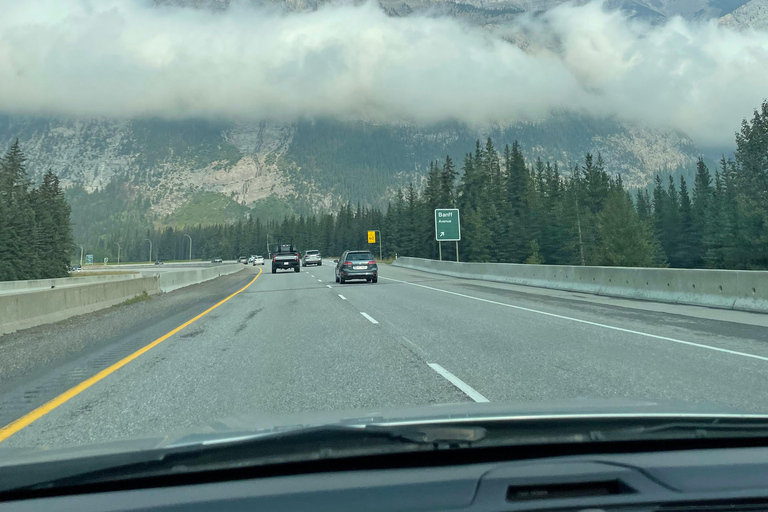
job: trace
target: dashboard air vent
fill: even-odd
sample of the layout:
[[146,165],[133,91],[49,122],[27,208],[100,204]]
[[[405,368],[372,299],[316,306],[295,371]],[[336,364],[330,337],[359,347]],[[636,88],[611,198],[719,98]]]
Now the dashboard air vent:
[[588,497],[594,497],[634,493],[636,491],[619,480],[609,480],[605,481],[597,481],[566,483],[527,485],[521,486],[510,486],[507,491],[507,500],[511,502]]

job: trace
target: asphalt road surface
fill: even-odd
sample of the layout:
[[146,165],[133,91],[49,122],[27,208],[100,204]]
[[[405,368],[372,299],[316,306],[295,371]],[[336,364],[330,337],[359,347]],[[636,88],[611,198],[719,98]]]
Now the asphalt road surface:
[[[768,412],[768,315],[624,300],[444,277],[381,264],[379,283],[335,283],[332,264],[327,259],[324,266],[271,274],[269,264],[197,286],[198,297],[152,319],[138,318],[102,342],[46,361],[45,367],[0,382],[0,439],[0,447],[49,447],[107,441],[192,428],[229,416],[480,401],[511,402],[590,398],[624,398],[705,402],[756,412]],[[57,332],[64,337],[69,327],[62,324]],[[91,322],[112,322],[107,315]]]

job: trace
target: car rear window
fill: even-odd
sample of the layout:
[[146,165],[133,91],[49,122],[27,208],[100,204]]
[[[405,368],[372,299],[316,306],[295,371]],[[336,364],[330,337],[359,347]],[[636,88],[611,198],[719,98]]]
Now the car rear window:
[[357,252],[355,253],[348,253],[347,258],[348,260],[357,261],[364,261],[362,260],[368,261],[374,259],[371,253],[363,252]]
[[306,254],[309,255],[314,255],[319,254],[319,251],[315,250],[311,251],[307,251]]

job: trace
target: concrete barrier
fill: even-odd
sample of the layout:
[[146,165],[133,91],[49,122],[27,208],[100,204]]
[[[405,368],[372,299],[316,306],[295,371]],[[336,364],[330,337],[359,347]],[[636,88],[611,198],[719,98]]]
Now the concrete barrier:
[[756,312],[768,312],[768,271],[716,270],[652,268],[602,267],[450,262],[401,257],[392,265],[443,275],[601,295],[679,304],[686,304]]
[[[63,320],[75,316],[92,312],[119,304],[143,293],[150,295],[166,292],[210,280],[223,275],[227,275],[246,269],[244,264],[227,264],[213,267],[164,272],[149,275],[133,274],[129,277],[121,276],[94,276],[87,278],[95,281],[85,283],[79,286],[65,286],[24,292],[0,294],[0,335],[35,326]],[[104,277],[119,277],[122,279],[96,279]]]
[[158,283],[161,291],[165,293],[187,286],[200,283],[224,275],[228,275],[243,270],[247,266],[242,264],[226,264],[209,267],[188,269],[176,271],[158,273]]
[[142,277],[139,273],[126,271],[124,274],[114,275],[102,275],[96,276],[78,275],[70,277],[34,280],[6,281],[0,282],[0,294],[7,293],[16,293],[37,290],[49,289],[52,287],[75,286],[80,286],[86,284],[115,281]]
[[75,316],[103,309],[123,302],[145,292],[151,295],[160,292],[156,277],[140,277],[137,278],[75,286],[13,294],[0,295],[0,334],[3,334],[47,323],[56,322]]

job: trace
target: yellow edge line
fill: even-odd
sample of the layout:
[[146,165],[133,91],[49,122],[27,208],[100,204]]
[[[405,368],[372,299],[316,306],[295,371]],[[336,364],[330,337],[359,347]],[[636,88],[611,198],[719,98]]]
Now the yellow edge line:
[[258,279],[262,272],[261,267],[258,274],[245,286],[178,327],[105,369],[23,416],[0,429],[0,442],[26,427],[71,399],[159,344],[209,313],[246,289]]

